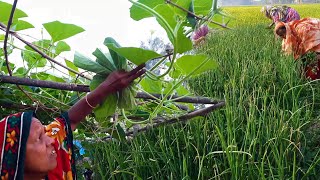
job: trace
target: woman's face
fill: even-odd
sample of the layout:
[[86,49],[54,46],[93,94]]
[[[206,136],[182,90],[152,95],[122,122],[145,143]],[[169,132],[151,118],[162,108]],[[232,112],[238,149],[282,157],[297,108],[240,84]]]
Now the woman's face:
[[27,142],[26,152],[25,165],[25,173],[28,173],[47,174],[48,172],[56,167],[57,163],[56,159],[57,155],[55,151],[53,146],[54,140],[45,134],[45,129],[41,122],[37,119],[33,118],[31,123],[30,132]]

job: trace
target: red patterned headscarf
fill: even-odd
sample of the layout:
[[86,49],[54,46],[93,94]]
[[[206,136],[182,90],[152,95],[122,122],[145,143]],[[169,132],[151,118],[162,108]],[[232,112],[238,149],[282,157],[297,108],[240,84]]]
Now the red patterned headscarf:
[[6,117],[0,121],[0,144],[1,150],[0,163],[0,167],[1,179],[23,179],[24,171],[24,162],[26,151],[26,147],[27,141],[29,134],[33,112],[27,112],[25,113],[19,113],[11,115]]

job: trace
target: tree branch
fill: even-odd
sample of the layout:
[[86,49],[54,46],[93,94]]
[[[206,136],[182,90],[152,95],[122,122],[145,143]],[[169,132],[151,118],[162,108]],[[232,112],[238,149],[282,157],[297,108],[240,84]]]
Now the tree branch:
[[[91,80],[91,79],[80,73],[60,63],[49,56],[37,48],[36,46],[29,42],[24,39],[15,32],[11,31],[7,31],[8,32],[15,37],[24,43],[38,53],[43,57],[56,64],[57,64],[62,67],[68,70],[69,71],[74,73],[80,76],[89,80]],[[1,30],[6,31],[6,27],[7,26],[0,22],[0,28]]]
[[[37,80],[28,78],[24,78],[16,77],[12,76],[0,75],[0,83],[16,84],[21,85],[32,86],[46,88],[50,88],[55,89],[72,91],[85,92],[90,92],[89,86],[85,85],[73,84],[61,83],[49,81]],[[204,97],[193,97],[187,96],[183,97],[175,95],[174,95],[170,98],[175,102],[183,102],[187,103],[204,104],[216,104],[220,102],[222,101],[214,100]],[[155,100],[155,98],[161,99],[164,96],[160,94],[152,94],[150,95],[146,93],[140,92],[139,91],[136,97],[136,98],[145,99]]]
[[196,18],[199,19],[207,21],[213,24],[215,24],[222,27],[223,28],[230,29],[232,29],[223,24],[221,24],[217,22],[213,21],[209,19],[203,18],[198,16],[192,12],[174,3],[170,0],[166,0],[167,3],[172,5],[173,6],[174,6],[181,10],[186,12]]
[[6,64],[8,71],[9,75],[12,76],[12,72],[10,67],[8,57],[7,44],[9,33],[10,28],[12,23],[15,10],[17,2],[17,0],[14,0],[14,3],[13,3],[11,12],[9,17],[8,24],[8,25],[5,31],[6,32],[5,35],[4,44],[3,48],[6,62]]
[[[219,103],[212,105],[212,106],[201,109],[194,111],[182,116],[175,118],[169,119],[171,120],[166,120],[165,118],[157,117],[155,121],[159,123],[155,123],[152,125],[150,124],[142,128],[135,129],[131,131],[125,132],[126,136],[131,137],[135,135],[137,133],[145,132],[151,129],[160,127],[160,126],[173,124],[179,122],[185,122],[195,117],[200,116],[205,116],[209,113],[224,106],[225,104],[225,102],[219,102]],[[105,140],[112,139],[112,136],[108,136],[106,137],[105,137],[101,140]]]

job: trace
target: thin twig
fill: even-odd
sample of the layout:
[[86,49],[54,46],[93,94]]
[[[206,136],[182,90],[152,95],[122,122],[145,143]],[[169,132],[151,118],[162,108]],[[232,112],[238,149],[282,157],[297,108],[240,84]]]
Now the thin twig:
[[6,64],[8,71],[9,75],[12,76],[12,71],[10,67],[8,57],[7,44],[9,33],[10,28],[12,23],[15,10],[17,2],[17,0],[14,0],[14,2],[12,6],[12,8],[8,22],[8,26],[6,27],[5,34],[4,44],[3,48],[6,62]]
[[[222,101],[220,102],[209,107],[208,107],[194,111],[182,116],[168,120],[164,119],[158,123],[157,124],[149,125],[137,130],[137,132],[143,132],[153,128],[156,128],[160,126],[165,125],[173,124],[179,122],[184,122],[192,118],[199,116],[204,116],[209,113],[224,106],[226,102]],[[133,131],[130,131],[126,133],[126,136],[131,136],[129,135],[133,134]],[[160,120],[158,119],[157,119],[158,121]]]
[[225,25],[211,20],[198,16],[192,12],[174,3],[170,0],[166,0],[167,3],[172,5],[180,9],[181,10],[186,12],[196,18],[199,19],[210,22],[210,23],[218,25],[222,27],[223,28],[230,29],[232,28],[230,28]]
[[[43,57],[56,64],[74,73],[79,75],[80,76],[89,80],[91,80],[91,79],[80,73],[66,66],[55,60],[40,50],[33,44],[27,41],[20,36],[15,32],[11,31],[9,31],[9,33],[24,43],[38,53]],[[5,31],[6,27],[3,23],[0,22],[0,29],[4,31]]]
[[[158,122],[159,123],[150,124],[142,128],[135,129],[131,131],[129,131],[125,133],[127,137],[131,137],[135,135],[137,133],[145,132],[151,129],[160,127],[161,126],[168,125],[180,122],[185,122],[195,117],[201,116],[203,117],[207,115],[209,113],[226,105],[224,101],[222,101],[220,102],[209,107],[208,107],[191,112],[185,115],[167,120],[165,118],[157,117],[155,118],[154,122]],[[112,139],[112,136],[107,136],[102,139],[103,140],[107,140]]]

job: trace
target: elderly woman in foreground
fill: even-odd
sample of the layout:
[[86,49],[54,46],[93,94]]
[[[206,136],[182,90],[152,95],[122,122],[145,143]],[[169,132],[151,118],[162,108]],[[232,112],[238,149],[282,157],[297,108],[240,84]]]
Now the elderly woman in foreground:
[[73,141],[72,132],[80,122],[84,120],[87,115],[91,113],[93,108],[104,101],[110,95],[127,87],[135,79],[139,77],[145,72],[144,65],[141,65],[129,72],[121,71],[112,72],[96,89],[72,106],[69,111],[54,119],[51,124],[45,126],[38,120],[33,112],[22,112],[7,116],[0,121],[0,145],[1,149],[0,162],[0,172],[1,180],[23,179],[28,180],[39,180],[43,179],[64,180],[69,180],[76,179],[75,163],[73,149]]
[[279,36],[283,39],[282,42],[282,49],[287,55],[292,54],[296,60],[302,57],[308,53],[316,53],[316,57],[315,62],[310,62],[306,64],[305,69],[305,73],[308,78],[313,79],[320,79],[320,23],[320,19],[310,18],[305,18],[303,19],[286,23],[281,22],[276,25],[275,30],[275,34]]
[[266,6],[262,7],[261,11],[267,18],[272,20],[272,23],[267,27],[271,28],[273,25],[278,23],[279,22],[283,22],[285,23],[300,19],[300,16],[298,12],[294,9],[285,5],[281,5],[283,6]]

